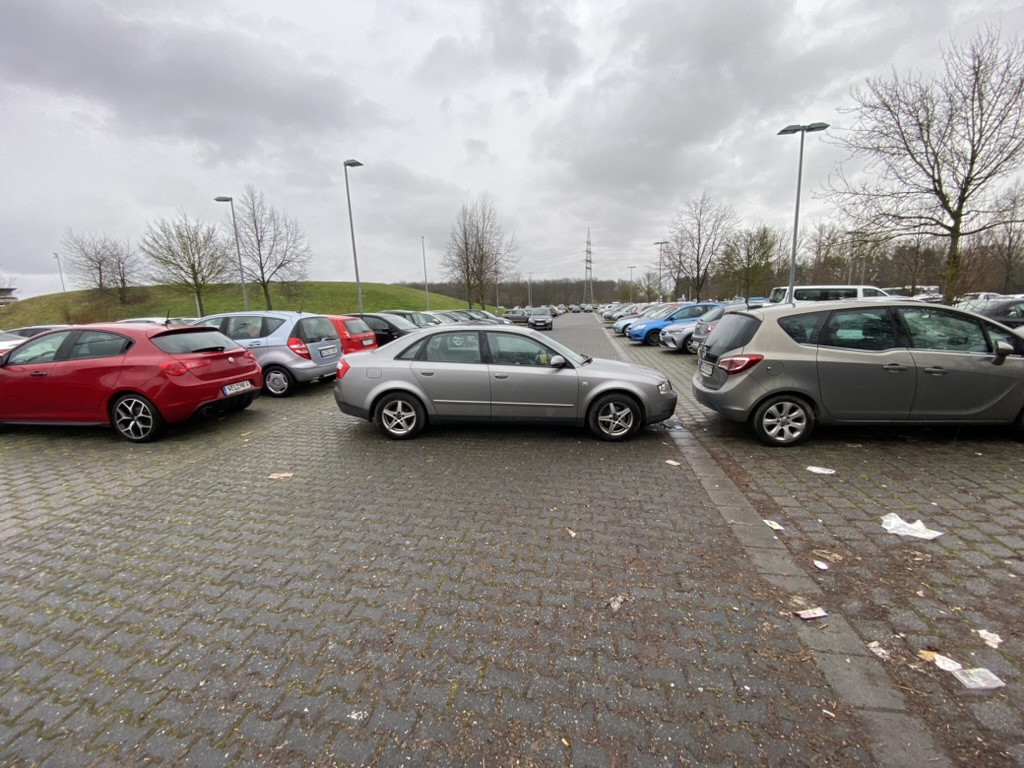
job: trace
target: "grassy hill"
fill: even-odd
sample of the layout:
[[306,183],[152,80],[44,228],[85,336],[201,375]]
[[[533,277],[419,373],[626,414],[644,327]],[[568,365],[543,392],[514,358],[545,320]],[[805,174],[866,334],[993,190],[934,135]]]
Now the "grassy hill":
[[[185,290],[169,286],[145,286],[131,289],[128,303],[119,303],[116,291],[72,291],[29,298],[0,309],[0,329],[47,323],[87,323],[143,316],[175,316],[194,317],[197,313],[195,298]],[[317,282],[305,282],[283,287],[275,284],[270,292],[274,309],[340,314],[359,311],[355,283]],[[363,306],[366,313],[386,309],[426,309],[426,297],[423,291],[407,287],[382,284],[362,283]],[[204,297],[204,312],[210,314],[243,309],[241,290],[237,283],[213,286]],[[452,309],[465,308],[467,303],[451,297],[431,293],[429,302],[431,309]],[[257,286],[248,286],[249,309],[258,310],[267,308],[262,293]]]

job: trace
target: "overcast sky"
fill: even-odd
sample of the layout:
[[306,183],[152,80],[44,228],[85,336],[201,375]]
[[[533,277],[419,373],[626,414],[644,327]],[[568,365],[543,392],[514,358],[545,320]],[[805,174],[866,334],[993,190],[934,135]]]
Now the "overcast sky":
[[[588,228],[596,279],[621,279],[658,261],[655,241],[666,239],[675,214],[703,193],[734,208],[744,223],[791,228],[800,137],[775,135],[786,124],[824,121],[841,130],[852,89],[870,76],[937,70],[942,46],[969,38],[987,25],[1001,25],[1004,37],[1024,36],[1024,4],[1017,0],[678,0],[652,3],[639,0],[378,0],[2,0],[0,9],[0,278],[14,282],[21,298],[60,291],[55,253],[66,229],[136,241],[149,222],[181,212],[212,223],[222,223],[228,207],[213,200],[218,194],[239,197],[249,183],[303,226],[314,254],[310,279],[354,281],[342,162],[352,157],[365,164],[349,171],[360,278],[367,282],[422,281],[422,236],[430,279],[441,278],[439,263],[460,206],[490,195],[506,233],[517,237],[520,274],[534,279],[582,277]],[[807,135],[801,222],[810,225],[830,212],[813,194],[842,156],[816,134]]]

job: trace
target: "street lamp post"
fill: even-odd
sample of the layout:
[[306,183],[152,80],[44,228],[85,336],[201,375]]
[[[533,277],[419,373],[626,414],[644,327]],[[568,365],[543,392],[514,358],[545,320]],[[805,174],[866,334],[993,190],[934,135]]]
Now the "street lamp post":
[[798,177],[796,195],[793,242],[791,258],[788,297],[789,302],[794,302],[793,291],[794,293],[797,248],[800,199],[802,178],[802,167],[805,133],[810,132],[816,132],[826,130],[830,126],[822,122],[817,122],[806,125],[792,124],[779,131],[777,135],[788,135],[800,132],[800,147],[798,167]]
[[628,269],[630,270],[629,287],[629,302],[632,303],[633,299],[633,270],[637,267],[633,266],[629,266]]
[[66,289],[63,277],[61,265],[59,255],[57,252],[53,252],[53,255],[56,260],[58,267],[59,274],[62,287],[62,292],[66,293]]
[[531,307],[533,306],[532,301],[532,273],[528,273],[528,303]]
[[246,285],[240,249],[240,244],[237,225],[233,203],[233,197],[227,196],[219,196],[213,199],[217,202],[228,202],[230,205],[235,239],[236,249],[243,301],[243,307],[246,312],[249,308],[248,305]]
[[364,166],[360,161],[353,159],[344,160],[344,171],[348,211],[350,223],[350,229],[352,244],[353,256],[359,313],[363,314],[363,306],[356,248],[356,244],[355,237],[348,177],[348,168],[353,167],[359,167]]
[[663,263],[664,245],[668,244],[668,241],[660,241],[653,243],[659,247],[659,269],[658,276],[659,274],[658,291],[658,301],[662,301],[663,295],[663,276],[662,278]]
[[426,261],[425,254],[425,237],[421,235],[421,246],[423,257],[424,285],[425,289],[426,309],[429,312],[429,293]]

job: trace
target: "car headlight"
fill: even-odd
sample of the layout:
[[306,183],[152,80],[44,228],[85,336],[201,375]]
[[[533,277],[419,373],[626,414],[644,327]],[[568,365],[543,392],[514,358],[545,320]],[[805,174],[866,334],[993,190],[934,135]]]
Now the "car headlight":
[[658,388],[659,394],[666,395],[672,392],[672,386],[669,380],[665,380],[659,384]]

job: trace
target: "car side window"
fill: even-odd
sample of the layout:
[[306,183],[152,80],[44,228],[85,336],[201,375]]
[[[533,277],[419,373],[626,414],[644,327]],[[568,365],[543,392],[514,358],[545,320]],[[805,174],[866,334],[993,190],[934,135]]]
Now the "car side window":
[[73,343],[67,355],[67,359],[83,359],[118,356],[124,353],[130,345],[130,339],[112,333],[95,331],[82,331]]
[[370,328],[376,332],[388,331],[389,327],[386,322],[385,322],[379,318],[373,317],[363,317],[364,320]]
[[984,327],[987,332],[992,343],[992,350],[994,352],[995,342],[999,341],[1003,341],[1009,344],[1013,349],[1015,353],[1019,350],[1021,346],[1019,337],[1012,333],[990,323],[984,323]]
[[972,318],[930,307],[900,307],[896,311],[907,332],[910,347],[916,349],[926,349],[961,352],[987,353],[991,351],[989,343],[981,322]]
[[257,316],[233,316],[228,318],[223,331],[228,337],[234,340],[243,340],[260,338],[263,334],[262,329],[262,318]]
[[482,363],[478,334],[474,332],[459,332],[435,334],[427,342],[423,359],[430,362],[469,363]]
[[547,347],[527,337],[510,334],[494,333],[488,335],[488,342],[492,363],[498,365],[533,366],[548,366],[552,355]]
[[833,313],[825,325],[819,338],[819,345],[833,347],[869,351],[880,351],[897,347],[895,333],[886,308],[838,311]]
[[41,338],[29,340],[11,351],[8,356],[8,365],[45,363],[53,361],[62,345],[71,333],[71,330],[49,334]]

